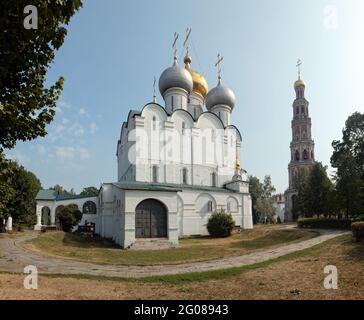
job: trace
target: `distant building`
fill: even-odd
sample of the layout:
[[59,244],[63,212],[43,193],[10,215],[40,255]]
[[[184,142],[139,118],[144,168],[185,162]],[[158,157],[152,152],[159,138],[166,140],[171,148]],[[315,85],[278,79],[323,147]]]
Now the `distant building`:
[[284,195],[282,194],[278,194],[274,196],[275,203],[274,201],[275,213],[274,219],[275,217],[276,221],[278,221],[278,216],[281,223],[282,221],[282,223],[286,221],[285,216],[285,212],[286,200]]

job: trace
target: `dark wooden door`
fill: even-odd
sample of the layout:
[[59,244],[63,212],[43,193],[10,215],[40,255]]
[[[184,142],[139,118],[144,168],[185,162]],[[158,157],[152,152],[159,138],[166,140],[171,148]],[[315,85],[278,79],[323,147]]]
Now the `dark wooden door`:
[[167,237],[167,213],[165,208],[163,204],[156,200],[149,199],[143,201],[137,206],[136,211],[136,216],[135,220],[136,228],[136,238],[156,238]]

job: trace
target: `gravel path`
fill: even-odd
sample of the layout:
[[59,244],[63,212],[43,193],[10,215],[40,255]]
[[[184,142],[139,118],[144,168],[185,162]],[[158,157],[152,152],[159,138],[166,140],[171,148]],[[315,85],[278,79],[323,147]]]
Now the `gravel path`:
[[277,248],[265,250],[240,256],[230,257],[217,260],[213,260],[200,262],[195,262],[173,265],[135,266],[107,265],[101,265],[93,263],[81,262],[46,256],[26,249],[21,246],[21,242],[37,237],[39,233],[30,231],[18,237],[4,237],[0,238],[0,252],[3,254],[0,257],[0,271],[15,272],[22,273],[25,266],[30,265],[36,265],[39,273],[83,274],[102,276],[125,277],[131,277],[136,278],[157,275],[179,274],[193,272],[198,272],[222,269],[249,265],[262,262],[308,248],[343,234],[346,232],[334,230],[320,230],[320,235],[314,238],[300,242],[286,245]]

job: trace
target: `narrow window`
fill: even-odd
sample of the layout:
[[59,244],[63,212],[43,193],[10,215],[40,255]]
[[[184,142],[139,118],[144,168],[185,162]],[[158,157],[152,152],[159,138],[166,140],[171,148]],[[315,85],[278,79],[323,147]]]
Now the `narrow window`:
[[212,212],[213,210],[213,206],[212,201],[208,201],[207,206],[208,212]]
[[194,107],[194,119],[196,119],[197,115],[196,109]]
[[158,166],[154,165],[152,168],[152,181],[154,182],[158,182]]
[[157,130],[156,129],[156,118],[157,117],[153,116],[152,125],[153,127],[153,131]]
[[185,129],[186,127],[185,122],[182,122],[182,132],[183,136],[185,133]]
[[217,173],[213,172],[211,178],[212,176],[212,186],[215,187],[216,187],[217,183],[216,174]]
[[183,184],[187,184],[188,183],[187,178],[188,172],[187,168],[183,168],[182,175],[182,182]]

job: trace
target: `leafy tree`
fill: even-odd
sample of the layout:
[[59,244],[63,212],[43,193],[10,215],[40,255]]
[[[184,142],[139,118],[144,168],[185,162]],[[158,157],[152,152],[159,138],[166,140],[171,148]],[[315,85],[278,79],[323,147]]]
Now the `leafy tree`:
[[313,168],[310,173],[307,184],[304,197],[306,214],[321,216],[319,215],[328,215],[330,208],[329,199],[330,201],[330,194],[334,187],[333,183],[332,183],[327,174],[327,167],[322,165],[320,162],[316,162]]
[[68,191],[65,189],[60,185],[56,184],[55,186],[48,188],[51,190],[55,190],[60,195],[72,196],[76,195],[76,194],[73,189],[73,188],[69,191]]
[[46,71],[54,59],[55,51],[59,49],[63,43],[67,32],[65,26],[69,23],[70,19],[82,5],[81,0],[63,0],[59,1],[35,0],[30,3],[38,9],[38,29],[25,29],[23,23],[25,16],[23,12],[24,8],[29,5],[29,1],[23,0],[0,1],[0,11],[3,16],[0,20],[0,144],[0,152],[5,148],[13,148],[17,140],[29,140],[46,135],[46,125],[51,122],[55,114],[55,107],[63,86],[63,77],[59,78],[51,87],[45,89]]
[[295,189],[297,194],[294,196],[293,201],[292,214],[295,220],[301,215],[306,214],[304,215],[312,216],[312,215],[307,208],[306,203],[306,193],[309,176],[309,173],[305,170],[298,170],[298,172],[293,182],[294,186]]
[[332,145],[334,150],[331,160],[332,166],[337,169],[336,176],[335,175],[336,187],[340,206],[344,209],[347,217],[362,214],[364,213],[364,114],[356,112],[347,119],[341,141],[333,141]]
[[95,187],[91,186],[89,187],[83,188],[82,192],[79,194],[82,196],[88,196],[92,197],[93,196],[97,196],[98,194],[98,189]]
[[254,223],[256,223],[263,220],[263,218],[267,217],[269,221],[273,222],[273,217],[275,213],[273,194],[275,192],[275,188],[271,182],[271,178],[268,174],[264,179],[264,183],[261,183],[257,177],[251,176],[249,178],[249,190],[252,198],[253,212],[253,219]]
[[74,226],[75,226],[81,221],[82,215],[81,211],[78,210],[77,206],[70,205],[66,206],[59,210],[58,217],[62,230],[66,232],[70,232]]
[[259,217],[258,213],[256,209],[257,204],[257,200],[262,197],[263,193],[263,185],[258,178],[254,176],[250,176],[249,179],[249,191],[251,196],[252,202],[252,208],[253,220],[254,224],[258,223]]
[[10,165],[10,160],[5,159],[3,155],[0,152],[0,209],[0,220],[1,220],[8,217],[9,213],[8,203],[12,199],[14,195],[14,191],[11,184],[12,178],[12,168]]
[[37,178],[32,172],[28,171],[22,166],[15,162],[11,162],[12,171],[12,175],[11,184],[13,191],[13,195],[8,203],[8,212],[12,217],[14,222],[20,224],[34,224],[35,220],[35,207],[36,203],[35,199],[36,195],[41,188],[41,183]]
[[262,197],[264,198],[259,198],[257,201],[256,209],[261,221],[267,219],[267,222],[271,223],[275,223],[274,216],[275,216],[275,212],[274,201],[273,197]]

